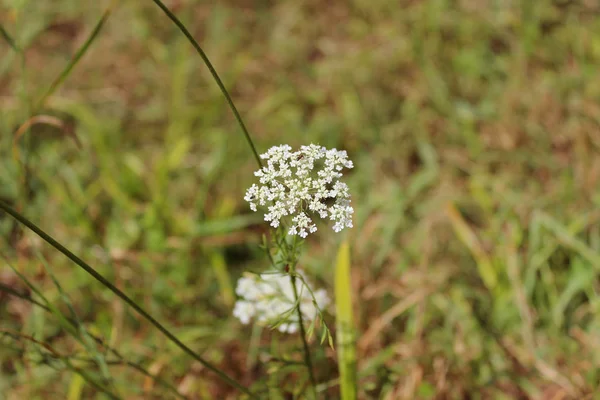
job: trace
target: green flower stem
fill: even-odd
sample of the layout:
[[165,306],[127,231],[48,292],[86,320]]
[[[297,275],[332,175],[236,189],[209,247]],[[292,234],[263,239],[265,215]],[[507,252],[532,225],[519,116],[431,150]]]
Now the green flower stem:
[[184,35],[192,45],[200,56],[209,70],[225,98],[243,132],[246,139],[260,168],[262,168],[262,162],[246,127],[242,119],[229,94],[209,59],[198,43],[183,24],[164,4],[161,0],[152,0],[167,16],[178,28]]
[[296,281],[297,280],[295,267],[297,263],[297,235],[294,235],[291,251],[293,258],[290,267],[290,279],[294,294],[294,300],[296,304],[296,310],[298,317],[298,321],[300,329],[300,334],[302,339],[303,345],[305,362],[307,367],[311,384],[311,388],[313,399],[317,399],[317,393],[316,389],[317,385],[313,370],[312,362],[309,345],[306,336],[301,308],[301,302],[299,298]]
[[192,350],[182,342],[173,334],[134,301],[100,274],[93,268],[55,240],[26,218],[0,200],[0,208],[19,222],[31,230],[44,240],[63,254],[115,294],[136,311],[141,316],[148,321],[178,347],[190,356],[201,363],[205,367],[231,386],[248,395],[252,398],[256,397],[245,387],[214,366]]
[[290,276],[291,282],[293,289],[294,295],[294,299],[296,303],[296,309],[298,317],[298,321],[300,328],[300,332],[303,344],[304,351],[304,355],[306,366],[308,370],[312,393],[315,400],[317,397],[316,387],[317,385],[316,380],[314,375],[310,351],[306,336],[298,293],[297,288],[296,281],[296,277],[293,271]]

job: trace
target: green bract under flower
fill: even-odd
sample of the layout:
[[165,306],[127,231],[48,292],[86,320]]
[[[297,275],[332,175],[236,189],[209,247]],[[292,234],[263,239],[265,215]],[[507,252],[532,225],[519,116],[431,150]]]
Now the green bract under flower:
[[283,217],[289,217],[291,224],[287,234],[305,237],[310,233],[316,232],[317,228],[312,218],[316,215],[323,219],[328,218],[334,222],[333,230],[337,232],[352,227],[352,209],[348,186],[340,180],[344,168],[353,168],[353,163],[348,159],[346,151],[328,150],[324,147],[310,144],[293,153],[289,145],[274,146],[260,157],[268,162],[266,166],[255,172],[255,176],[259,177],[260,185],[254,184],[248,189],[244,198],[249,203],[252,210],[257,212],[257,206],[266,206],[268,211],[264,217],[273,227],[278,227]]

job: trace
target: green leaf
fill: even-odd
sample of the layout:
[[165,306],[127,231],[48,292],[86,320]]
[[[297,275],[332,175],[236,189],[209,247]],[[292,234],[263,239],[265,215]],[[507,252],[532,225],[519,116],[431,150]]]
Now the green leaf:
[[82,396],[83,389],[85,382],[84,378],[80,375],[74,372],[69,388],[67,398],[69,400],[77,400],[81,399],[81,394]]
[[336,314],[337,337],[338,365],[340,373],[341,400],[353,400],[357,398],[357,383],[356,364],[355,341],[351,295],[350,272],[350,249],[347,241],[343,241],[340,246],[337,256],[335,275],[335,292]]
[[170,170],[174,170],[180,167],[189,151],[191,147],[192,143],[190,136],[183,136],[175,143],[168,153],[167,158],[167,165]]
[[231,278],[227,266],[225,258],[222,253],[214,251],[210,255],[210,262],[218,282],[222,298],[225,304],[229,307],[233,307],[235,301],[235,297],[234,290],[232,285]]
[[477,236],[464,219],[458,210],[453,204],[449,204],[446,209],[446,213],[458,238],[468,249],[475,260],[479,274],[486,287],[491,291],[496,287],[498,279],[496,271],[489,257],[486,253]]

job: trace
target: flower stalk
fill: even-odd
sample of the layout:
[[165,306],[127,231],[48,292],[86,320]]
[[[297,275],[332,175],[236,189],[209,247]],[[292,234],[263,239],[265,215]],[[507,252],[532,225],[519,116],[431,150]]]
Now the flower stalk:
[[299,300],[297,287],[296,282],[296,278],[294,268],[290,269],[290,279],[294,294],[294,298],[296,302],[296,308],[300,329],[300,334],[303,344],[305,364],[308,371],[313,399],[317,399],[317,394],[316,389],[317,383],[314,374],[310,349],[306,336],[306,332],[304,327],[302,314],[301,307],[301,303]]
[[[343,170],[353,168],[353,163],[349,160],[346,152],[311,144],[293,152],[289,145],[274,146],[259,157],[267,163],[254,173],[259,182],[248,189],[244,198],[249,204],[252,211],[257,212],[259,207],[265,209],[264,220],[269,222],[273,233],[270,244],[264,237],[264,247],[272,267],[269,271],[254,275],[246,274],[238,281],[236,292],[239,297],[232,313],[246,325],[253,319],[259,324],[268,325],[286,333],[300,333],[303,346],[304,362],[309,376],[311,399],[318,399],[317,385],[310,348],[309,340],[319,319],[322,328],[321,345],[327,337],[331,346],[333,341],[323,318],[322,309],[330,302],[324,290],[313,290],[302,271],[297,267],[303,239],[317,231],[317,219],[333,220],[333,230],[337,232],[352,227],[353,210],[348,186],[342,180]],[[310,328],[305,328],[305,322],[310,323]]]

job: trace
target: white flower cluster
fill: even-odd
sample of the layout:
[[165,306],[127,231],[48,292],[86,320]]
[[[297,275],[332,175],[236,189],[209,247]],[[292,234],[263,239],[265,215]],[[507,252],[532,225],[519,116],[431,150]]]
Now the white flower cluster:
[[[333,228],[335,232],[352,227],[352,209],[348,186],[340,180],[343,168],[353,168],[353,163],[348,159],[346,151],[328,150],[324,147],[312,144],[304,147],[294,153],[289,145],[274,146],[261,156],[268,164],[255,173],[261,185],[254,184],[248,189],[244,198],[249,203],[252,210],[257,212],[257,205],[269,207],[264,218],[274,227],[278,227],[283,217],[290,216],[292,224],[287,234],[300,236],[304,238],[310,233],[316,232],[317,228],[310,216],[317,213],[321,219],[328,218],[335,222]],[[328,207],[327,200],[334,202]]]
[[[240,298],[236,303],[232,314],[244,324],[248,324],[254,318],[260,325],[273,325],[280,323],[277,327],[280,332],[295,333],[299,330],[298,317],[295,308],[294,294],[289,275],[276,271],[271,271],[260,275],[252,274],[246,274],[238,280],[236,292]],[[303,278],[295,280],[303,318],[304,322],[310,322],[317,318],[318,314],[317,306],[321,310],[329,304],[329,299],[324,289],[309,291],[305,284],[306,280],[301,272],[297,271]]]

